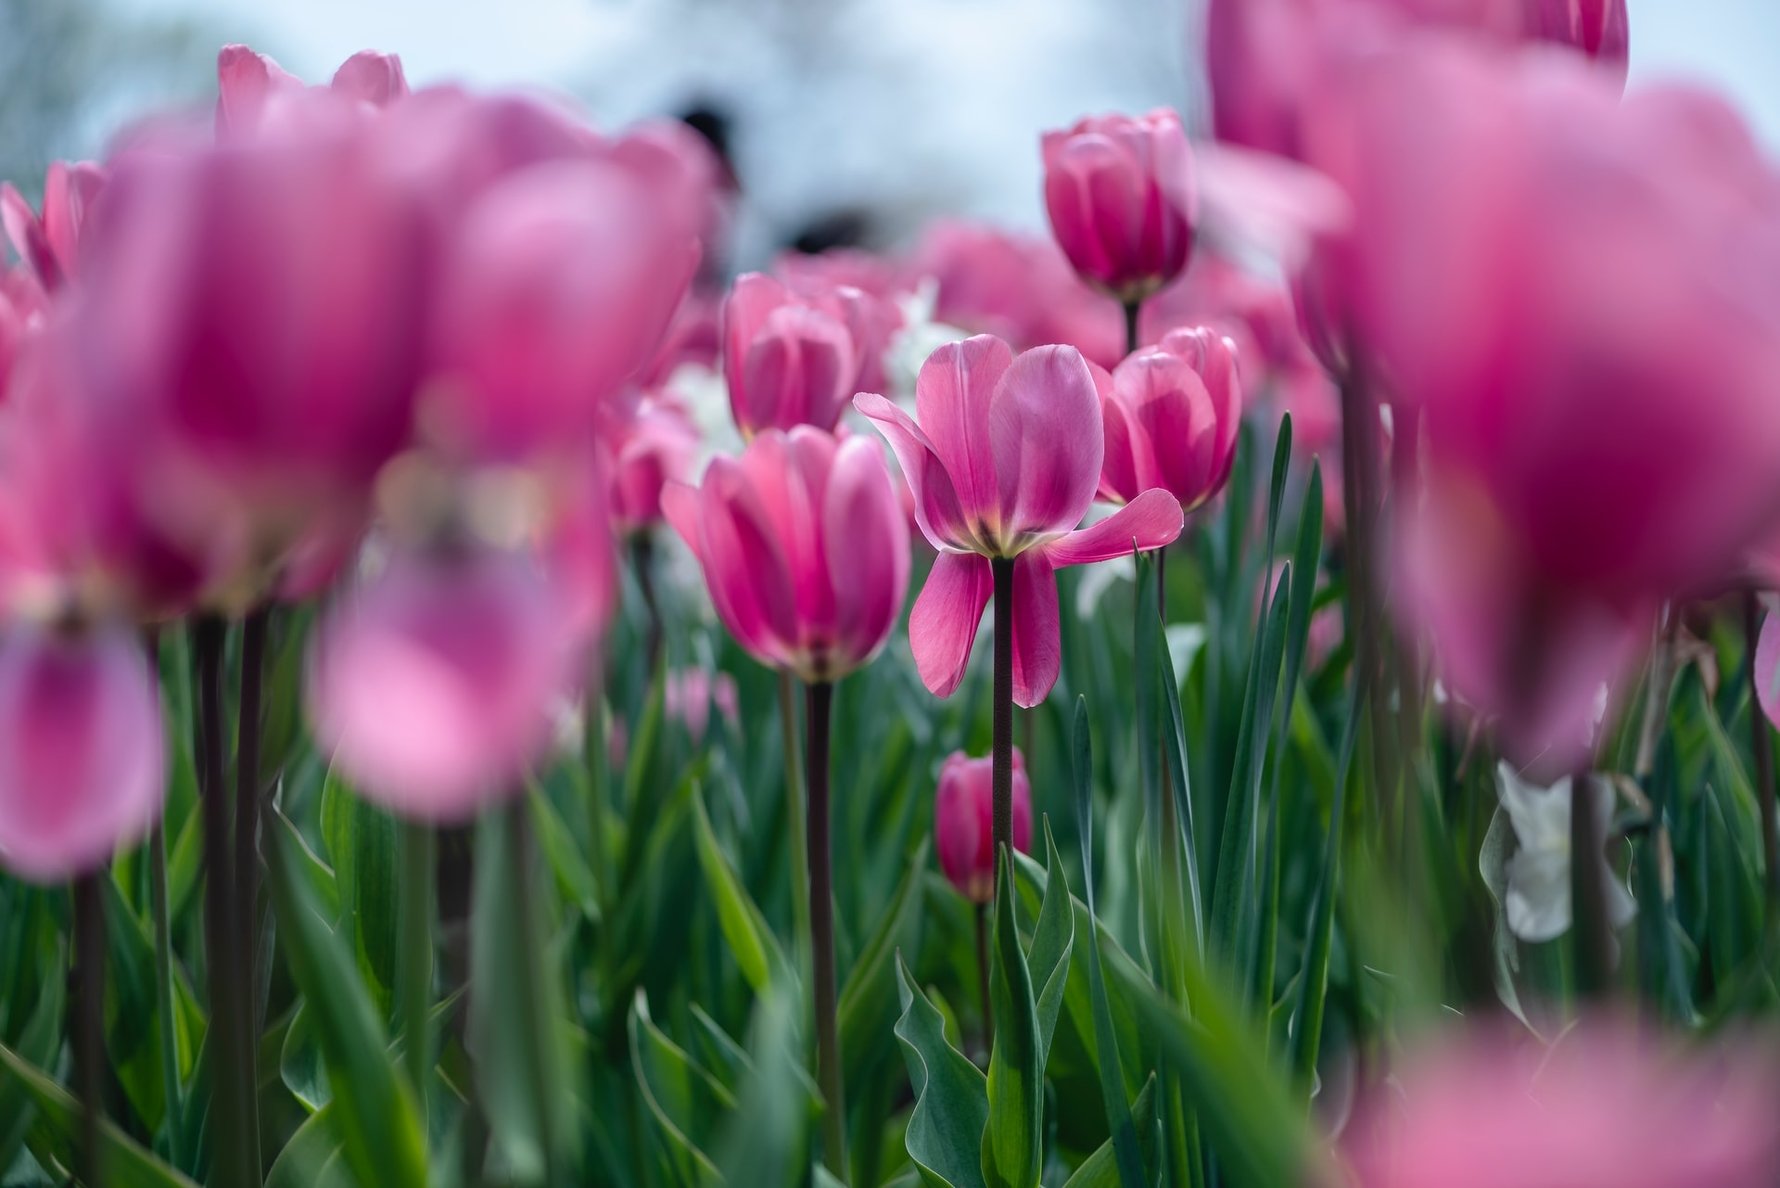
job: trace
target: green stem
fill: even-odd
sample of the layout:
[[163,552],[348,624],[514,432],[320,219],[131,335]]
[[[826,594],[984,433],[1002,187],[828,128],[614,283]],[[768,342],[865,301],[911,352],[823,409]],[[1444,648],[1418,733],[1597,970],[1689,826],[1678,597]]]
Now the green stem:
[[1012,642],[1013,558],[991,558],[994,587],[993,600],[993,643],[994,653],[992,757],[992,845],[998,855],[1004,845],[1011,854],[1013,847],[1012,769]]
[[1771,728],[1765,716],[1758,693],[1755,660],[1760,630],[1760,611],[1758,597],[1754,591],[1745,591],[1743,608],[1750,701],[1751,742],[1755,767],[1755,793],[1759,805],[1763,847],[1765,900],[1770,934],[1780,925],[1780,821],[1777,815]]
[[818,1080],[824,1099],[824,1165],[843,1184],[847,1181],[846,1118],[842,1063],[839,1049],[830,809],[830,730],[833,685],[817,681],[806,686],[808,805],[809,827],[808,833],[815,1004],[818,1051]]
[[1582,1000],[1598,999],[1608,991],[1611,974],[1611,937],[1606,898],[1608,873],[1604,855],[1605,839],[1601,822],[1593,806],[1587,767],[1582,768],[1572,778],[1570,817],[1571,847],[1571,883],[1576,986]]
[[73,1038],[77,1086],[81,1102],[78,1145],[74,1153],[76,1179],[87,1188],[97,1188],[105,1182],[100,1134],[104,1113],[104,982],[105,930],[102,879],[108,877],[103,867],[78,876],[71,887],[74,913],[76,999]]
[[432,1005],[434,963],[433,942],[436,859],[436,836],[430,825],[409,821],[401,824],[402,887],[399,904],[400,966],[396,975],[404,1041],[404,1064],[424,1120],[433,1060],[429,1018]]
[[182,1157],[183,1108],[175,1014],[175,988],[173,972],[168,893],[166,844],[164,829],[157,824],[149,840],[151,906],[153,917],[155,952],[157,1022],[160,1035],[160,1056],[168,1159],[175,1168],[185,1169]]
[[787,669],[778,672],[778,690],[784,762],[788,849],[791,865],[791,884],[798,966],[804,985],[810,985],[812,920],[805,795],[798,734],[793,676]]

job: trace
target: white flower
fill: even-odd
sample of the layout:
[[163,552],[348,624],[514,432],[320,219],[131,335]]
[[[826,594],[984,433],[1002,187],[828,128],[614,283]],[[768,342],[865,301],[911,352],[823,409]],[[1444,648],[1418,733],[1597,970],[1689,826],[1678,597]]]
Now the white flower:
[[[1546,788],[1527,782],[1506,763],[1497,764],[1498,796],[1518,842],[1516,851],[1507,862],[1505,906],[1508,927],[1515,936],[1530,942],[1550,941],[1568,930],[1572,921],[1570,820],[1573,780],[1567,777]],[[1607,906],[1609,921],[1615,929],[1630,921],[1637,910],[1634,901],[1617,879],[1608,878]],[[1603,781],[1592,778],[1585,783],[1603,833],[1612,811],[1614,793]]]

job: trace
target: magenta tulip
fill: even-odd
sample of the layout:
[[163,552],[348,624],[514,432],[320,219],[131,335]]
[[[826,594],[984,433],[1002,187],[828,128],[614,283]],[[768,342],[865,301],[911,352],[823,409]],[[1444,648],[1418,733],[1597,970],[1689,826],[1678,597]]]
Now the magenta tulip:
[[674,404],[658,400],[645,400],[619,430],[614,448],[613,515],[620,530],[633,532],[653,526],[662,520],[661,497],[666,482],[685,478],[700,448],[697,432],[685,414]]
[[1103,410],[1105,449],[1099,495],[1114,503],[1128,503],[1144,491],[1159,487],[1174,495],[1185,512],[1197,508],[1221,489],[1231,473],[1241,421],[1242,403],[1233,342],[1206,328],[1170,331],[1160,346],[1142,350],[1128,357],[1114,372]]
[[703,741],[711,720],[713,706],[732,730],[739,725],[739,703],[736,682],[728,673],[713,673],[701,668],[686,668],[667,673],[663,689],[663,712],[666,717],[682,724],[693,744],[697,745]]
[[45,180],[41,215],[34,212],[20,193],[9,183],[0,183],[0,223],[22,262],[45,292],[53,292],[76,273],[81,235],[90,209],[104,188],[107,176],[103,167],[91,162],[68,163],[59,161],[50,164]]
[[391,558],[386,569],[328,614],[311,645],[306,697],[316,740],[358,791],[401,816],[439,823],[465,820],[487,805],[522,791],[525,772],[552,744],[554,706],[572,691],[585,656],[578,637],[563,632],[561,603],[543,571],[524,554],[478,549],[435,555],[403,553]]
[[739,459],[715,458],[699,487],[669,482],[661,497],[666,518],[699,559],[717,614],[742,647],[765,665],[791,671],[807,682],[829,684],[865,664],[882,648],[901,611],[910,565],[907,525],[880,448],[862,437],[840,441],[807,425],[787,433],[769,429],[758,433]]
[[853,391],[859,368],[857,349],[842,311],[834,304],[798,296],[777,279],[755,272],[739,277],[724,303],[722,314],[723,365],[734,421],[746,436],[770,427],[788,430],[801,423],[832,431]]
[[145,836],[160,816],[165,786],[163,723],[156,675],[133,631],[121,625],[59,628],[14,624],[0,645],[0,868],[35,882],[58,883],[101,866],[113,853]]
[[1075,348],[1041,346],[1016,357],[1004,341],[985,335],[935,350],[918,375],[916,420],[880,394],[860,394],[855,402],[859,411],[877,423],[896,454],[914,495],[917,525],[940,554],[911,613],[910,641],[921,677],[933,694],[949,697],[961,681],[993,583],[992,560],[1012,562],[1013,701],[1034,706],[1047,696],[1060,671],[1060,634],[1055,568],[1104,560],[1172,543],[1183,526],[1180,504],[1166,489],[1139,492],[1124,508],[1089,528],[1076,530],[1098,489],[1103,459],[1102,402],[1089,366]]
[[1168,109],[1159,109],[1137,119],[1118,115],[1084,119],[1067,131],[1045,133],[1043,140],[1045,202],[1054,236],[1078,273],[1088,282],[1128,305],[1137,304],[1179,276],[1186,266],[1192,246],[1197,204],[1190,147],[1178,116]]
[[[995,857],[992,842],[992,757],[971,758],[961,751],[948,755],[941,769],[935,800],[935,846],[942,871],[956,889],[973,903],[984,904],[993,898],[995,886]],[[1032,829],[1031,793],[1021,751],[1012,751],[1013,824],[1014,846],[1019,852],[1030,852]]]

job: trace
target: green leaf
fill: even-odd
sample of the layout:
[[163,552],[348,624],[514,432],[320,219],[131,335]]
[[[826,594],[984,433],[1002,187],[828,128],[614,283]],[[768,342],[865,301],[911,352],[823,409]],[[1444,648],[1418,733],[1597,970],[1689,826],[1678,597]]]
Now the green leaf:
[[575,905],[586,919],[597,922],[600,918],[598,885],[594,875],[557,808],[541,790],[534,788],[529,800],[532,813],[532,824],[544,855],[554,874],[560,891],[566,901]]
[[772,985],[773,971],[784,964],[769,927],[724,855],[712,828],[701,792],[696,789],[692,798],[694,834],[700,866],[717,913],[719,927],[744,978],[757,994],[765,994]]
[[291,828],[267,829],[268,888],[277,913],[278,933],[292,975],[304,997],[315,1037],[321,1047],[337,1109],[333,1114],[347,1158],[361,1183],[387,1188],[423,1188],[427,1183],[426,1147],[412,1092],[387,1054],[387,1035],[354,962],[325,922],[309,886],[298,874],[301,862]]
[[267,1173],[264,1188],[359,1188],[358,1181],[351,1175],[332,1115],[334,1108],[330,1105],[317,1110],[297,1130],[286,1143]]
[[802,1183],[801,1166],[807,1159],[806,1127],[815,1098],[813,1087],[798,1060],[799,1045],[795,1028],[798,999],[794,994],[780,990],[761,1000],[754,1014],[753,1034],[743,1067],[745,1071],[737,1105],[723,1127],[718,1164],[727,1183],[738,1186],[772,1186]]
[[331,1099],[324,1062],[310,1023],[310,1016],[306,1005],[299,1003],[286,1031],[280,1054],[280,1076],[287,1089],[310,1111],[321,1111]]
[[[1121,1163],[1116,1146],[1118,1138],[1117,1133],[1082,1162],[1063,1188],[1139,1188],[1143,1183],[1140,1161],[1137,1180],[1130,1179]],[[1134,1115],[1136,1120],[1132,1143],[1133,1150],[1138,1151],[1141,1143],[1140,1159],[1153,1158],[1156,1132],[1156,1086],[1153,1075],[1144,1086],[1137,1099],[1126,1111],[1128,1117]]]
[[839,1049],[854,1059],[870,1051],[895,1016],[899,994],[893,971],[898,940],[903,939],[914,951],[914,939],[904,935],[920,927],[922,920],[920,889],[930,842],[924,837],[910,858],[876,932],[849,971],[838,1002]]
[[984,1177],[990,1188],[1034,1188],[1042,1169],[1043,1055],[1031,974],[1015,923],[1012,865],[1006,849],[998,860],[997,892],[993,908],[991,994],[995,1028],[987,1081],[990,1122],[983,1139],[981,1160]]
[[390,1018],[396,974],[399,898],[398,831],[393,817],[362,799],[347,787],[334,769],[330,769],[323,786],[321,813],[323,834],[335,872],[343,914],[341,924],[353,948],[356,964],[372,994],[379,1017]]
[[[69,1166],[72,1161],[71,1153],[82,1126],[83,1107],[48,1075],[6,1046],[0,1046],[0,1083],[8,1083],[23,1090],[36,1114],[32,1126],[34,1150],[39,1139],[56,1154],[57,1161]],[[105,1184],[110,1188],[196,1188],[192,1181],[159,1160],[126,1135],[109,1119],[104,1119],[100,1129]]]
[[[1304,1099],[1308,1100],[1319,1054],[1328,987],[1343,831],[1346,815],[1347,790],[1360,714],[1359,698],[1353,697],[1350,702],[1337,769],[1335,791],[1321,865],[1321,875],[1311,913],[1303,971],[1298,980],[1296,1023],[1292,1036],[1292,1062]],[[1519,1015],[1518,999],[1507,1005]],[[1506,980],[1509,995],[1513,994],[1512,980]],[[1505,934],[1505,921],[1499,921]]]
[[664,1135],[670,1140],[682,1178],[692,1178],[699,1183],[717,1183],[723,1179],[713,1160],[698,1146],[698,1137],[708,1133],[715,1117],[735,1108],[735,1100],[717,1079],[663,1033],[650,1017],[646,996],[640,990],[634,998],[627,1022],[634,1073],[644,1101]]
[[915,983],[899,955],[896,967],[902,1014],[895,1027],[916,1099],[905,1135],[905,1146],[928,1188],[986,1188],[982,1159],[989,1113],[986,1081],[981,1071],[946,1040],[944,1017]]
[[[27,1064],[37,1067],[49,1065],[56,1058],[61,1046],[66,981],[60,977],[52,976],[42,980],[40,993],[32,1014],[25,1022],[18,1039],[17,1054]],[[0,1175],[12,1164],[25,1140],[35,1116],[29,1085],[16,1078],[0,1076]]]
[[1042,1070],[1048,1058],[1069,975],[1074,941],[1073,914],[1069,889],[1047,816],[1043,821],[1046,843],[1048,880],[1028,957],[1031,979],[1038,988],[1036,1012],[1039,1029],[1039,1065]]

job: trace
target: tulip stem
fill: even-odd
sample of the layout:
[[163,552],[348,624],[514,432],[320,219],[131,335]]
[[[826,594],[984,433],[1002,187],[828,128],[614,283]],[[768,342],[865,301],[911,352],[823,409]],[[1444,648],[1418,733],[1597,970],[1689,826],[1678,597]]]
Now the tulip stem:
[[779,701],[784,759],[786,807],[796,948],[799,973],[805,985],[810,985],[812,924],[806,809],[796,713],[794,679],[790,671],[781,669],[778,674]]
[[806,709],[808,797],[808,856],[810,875],[815,1006],[818,1049],[818,1080],[824,1099],[824,1165],[838,1179],[846,1183],[846,1136],[843,1073],[838,1044],[837,994],[834,943],[834,906],[831,849],[830,802],[830,730],[833,686],[825,681],[806,684]]
[[256,1090],[258,1084],[257,967],[258,941],[258,843],[264,662],[270,611],[262,605],[249,613],[242,622],[237,714],[235,792],[235,846],[233,864],[235,887],[237,985],[244,1000],[238,1022],[242,1029],[239,1057],[246,1094],[244,1109],[246,1156],[251,1167],[260,1167],[260,1142]]
[[405,1066],[424,1122],[432,1062],[429,1023],[433,984],[433,941],[436,852],[436,836],[431,826],[418,822],[404,822],[401,827],[402,888],[399,904],[399,932],[402,948],[398,979]]
[[166,1146],[169,1162],[176,1168],[185,1170],[181,1156],[183,1121],[182,1097],[174,1007],[174,986],[170,924],[165,832],[158,824],[152,832],[149,842],[151,907],[154,928],[157,1018],[165,1115]]
[[74,1153],[76,1179],[87,1188],[98,1188],[104,1182],[100,1133],[104,1112],[103,1096],[104,1074],[104,982],[105,932],[103,889],[99,880],[108,877],[103,867],[77,876],[72,887],[75,941],[76,1013],[73,1030],[76,1076],[81,1105],[78,1148]]
[[245,1141],[251,1081],[246,1080],[240,1052],[247,1030],[239,1018],[247,996],[229,956],[238,936],[233,910],[237,903],[232,879],[228,805],[224,789],[226,738],[224,733],[223,682],[225,624],[218,616],[201,615],[192,626],[198,690],[197,736],[199,795],[205,859],[204,927],[207,983],[211,1025],[205,1046],[210,1071],[211,1121],[206,1128],[213,1144],[211,1164],[214,1182],[231,1185],[254,1185],[259,1177]]
[[1140,316],[1142,303],[1139,299],[1122,302],[1125,330],[1125,350],[1128,355],[1138,350],[1140,345]]
[[978,902],[975,906],[974,915],[976,952],[979,976],[980,1009],[982,1013],[985,1051],[992,1051],[994,1031],[990,986],[990,970],[987,939],[987,904]]
[[1760,609],[1758,595],[1752,590],[1744,593],[1743,611],[1750,697],[1751,740],[1755,767],[1756,795],[1760,809],[1764,862],[1764,884],[1770,932],[1780,918],[1780,822],[1777,816],[1771,729],[1765,717],[1758,691],[1755,661],[1760,631]]
[[1571,884],[1576,987],[1578,996],[1584,1000],[1599,999],[1609,988],[1611,969],[1611,936],[1606,894],[1607,877],[1603,823],[1594,808],[1588,769],[1584,766],[1572,779],[1570,814],[1571,850]]
[[664,635],[662,620],[654,584],[653,567],[654,546],[652,536],[647,529],[632,536],[631,549],[635,577],[648,619],[645,654],[651,679],[661,663]]
[[998,854],[1004,845],[1011,854],[1013,847],[1012,743],[1012,712],[1013,558],[991,558],[993,581],[993,645],[994,649],[992,763],[992,844]]

